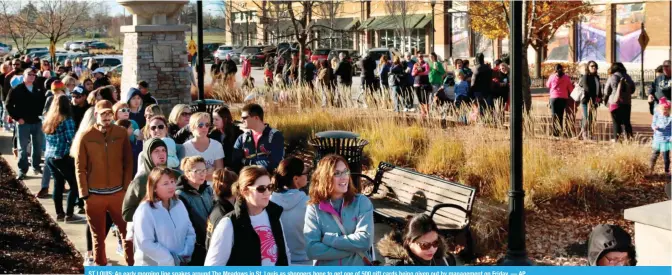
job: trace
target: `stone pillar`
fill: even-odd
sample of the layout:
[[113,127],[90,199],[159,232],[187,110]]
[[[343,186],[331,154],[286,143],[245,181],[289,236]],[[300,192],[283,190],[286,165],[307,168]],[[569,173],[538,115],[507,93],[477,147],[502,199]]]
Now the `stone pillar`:
[[656,203],[628,209],[624,210],[624,219],[635,222],[634,240],[637,254],[638,266],[668,266],[672,265],[672,233],[671,229],[672,219],[671,211],[672,207],[672,201],[668,200],[663,202]]
[[185,38],[185,33],[190,27],[186,25],[177,25],[176,16],[187,1],[140,1],[118,0],[133,16],[133,25],[121,26],[121,32],[124,33],[123,66],[121,89],[121,97],[126,98],[127,91],[132,87],[136,87],[139,80],[146,80],[149,84],[149,89],[152,94],[159,102],[165,115],[168,114],[174,105],[180,103],[191,103],[190,87],[190,68],[188,64]]

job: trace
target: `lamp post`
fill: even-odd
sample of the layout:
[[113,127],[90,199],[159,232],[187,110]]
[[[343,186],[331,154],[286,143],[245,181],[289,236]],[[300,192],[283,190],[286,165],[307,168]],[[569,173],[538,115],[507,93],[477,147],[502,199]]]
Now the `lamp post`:
[[431,0],[430,5],[431,3],[431,15],[432,19],[431,20],[432,24],[431,37],[431,51],[429,52],[435,52],[435,10],[436,0]]
[[203,17],[202,19],[203,11],[203,1],[196,1],[197,5],[197,37],[198,41],[197,46],[197,54],[198,62],[197,60],[198,90],[198,98],[199,102],[198,107],[199,111],[203,112],[205,111],[204,84],[204,67],[203,34]]
[[506,254],[504,258],[500,259],[499,265],[510,266],[528,266],[532,264],[527,257],[525,242],[525,230],[524,199],[525,193],[523,189],[523,168],[522,116],[523,100],[522,95],[523,83],[522,66],[527,66],[522,61],[522,47],[523,15],[523,1],[510,0],[511,20],[509,25],[511,37],[511,83],[510,87],[511,95],[511,106],[512,106],[510,134],[511,138],[510,146],[511,154],[510,162],[511,170],[511,188],[509,195],[508,245]]

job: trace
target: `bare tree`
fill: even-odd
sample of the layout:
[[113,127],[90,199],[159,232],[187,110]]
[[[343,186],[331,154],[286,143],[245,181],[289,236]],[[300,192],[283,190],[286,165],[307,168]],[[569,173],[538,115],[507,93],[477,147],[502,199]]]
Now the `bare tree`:
[[396,36],[400,37],[401,49],[402,52],[407,51],[406,46],[409,50],[411,44],[410,37],[413,26],[410,25],[410,16],[416,13],[416,3],[409,1],[386,0],[385,4],[385,8],[386,12],[392,16],[394,22],[393,22],[396,27],[394,30]]
[[75,27],[85,24],[88,18],[88,13],[91,2],[71,0],[40,0],[38,7],[38,17],[34,20],[25,20],[25,18],[17,17],[17,23],[22,25],[23,28],[32,28],[39,34],[47,38],[50,42],[55,44],[64,38],[68,36]]
[[35,38],[38,33],[35,28],[29,27],[23,24],[20,24],[21,21],[26,21],[33,22],[37,17],[37,9],[30,3],[24,7],[22,7],[21,2],[2,0],[0,3],[0,18],[6,25],[3,29],[6,34],[8,34],[16,46],[19,53],[23,53]]
[[[336,18],[342,13],[343,9],[343,2],[336,0],[328,0],[321,2],[317,5],[316,16],[322,19],[326,19],[328,25],[332,30],[336,28]],[[328,39],[329,47],[334,47],[334,40],[337,38],[333,36],[334,31],[328,31],[328,38],[321,37],[321,40]]]

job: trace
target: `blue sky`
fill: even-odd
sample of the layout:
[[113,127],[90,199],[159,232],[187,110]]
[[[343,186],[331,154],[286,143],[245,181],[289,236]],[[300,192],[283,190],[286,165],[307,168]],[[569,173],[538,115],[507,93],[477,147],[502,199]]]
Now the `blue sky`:
[[[113,15],[123,14],[124,12],[124,7],[117,3],[117,1],[113,0],[104,0],[109,6]],[[217,3],[221,3],[221,0],[220,1],[210,0],[212,1],[205,0],[204,3],[204,12],[207,13],[211,11],[214,12],[219,12],[219,7],[218,9]],[[197,1],[191,0],[189,1],[191,2],[195,2]]]

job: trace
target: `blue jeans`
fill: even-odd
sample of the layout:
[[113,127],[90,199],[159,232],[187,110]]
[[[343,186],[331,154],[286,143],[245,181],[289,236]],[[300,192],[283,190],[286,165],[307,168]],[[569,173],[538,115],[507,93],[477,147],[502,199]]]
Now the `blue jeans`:
[[594,120],[593,116],[593,112],[596,108],[597,107],[590,106],[587,104],[583,104],[582,102],[581,106],[583,113],[582,119],[581,122],[581,129],[585,136],[590,137],[592,133],[593,124]]
[[[42,131],[42,122],[38,122],[33,124],[27,124],[20,125],[16,122],[16,135],[18,142],[18,151],[19,157],[18,166],[21,173],[27,173],[30,164],[36,170],[40,170],[40,165],[44,134]],[[28,162],[28,148],[29,144],[32,144],[31,153],[31,163]]]
[[[67,156],[61,159],[49,158],[46,161],[45,172],[48,167],[52,169],[55,181],[54,185],[53,198],[57,214],[65,214],[71,217],[74,213],[74,209],[78,196],[79,198],[75,172],[74,159],[69,156]],[[64,190],[66,180],[70,186],[70,190],[67,197],[66,207],[66,211],[63,210],[63,190]]]
[[401,87],[397,85],[392,85],[390,91],[390,97],[392,98],[392,102],[394,107],[394,112],[399,112],[400,110],[399,102],[399,98],[401,95],[401,91],[402,93]]
[[41,189],[48,189],[51,181],[52,177],[51,169],[49,165],[46,165],[46,161],[45,159],[45,164],[42,175],[41,185]]

